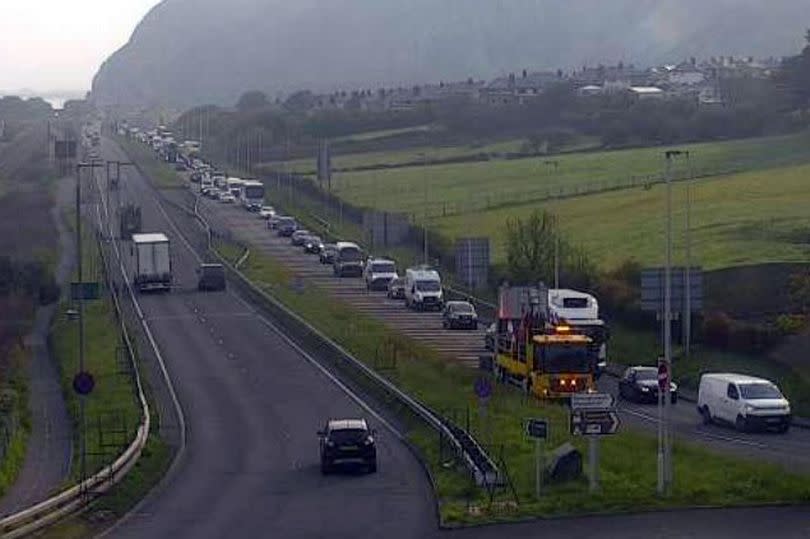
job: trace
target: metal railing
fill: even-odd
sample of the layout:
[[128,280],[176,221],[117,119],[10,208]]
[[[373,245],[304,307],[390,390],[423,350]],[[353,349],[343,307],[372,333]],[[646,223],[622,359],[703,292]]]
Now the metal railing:
[[[317,349],[317,357],[328,360],[338,368],[351,370],[353,375],[360,376],[405,408],[450,442],[456,453],[461,459],[479,486],[489,486],[502,484],[502,475],[494,461],[470,434],[437,414],[426,405],[402,391],[387,379],[381,376],[349,352],[291,310],[278,300],[258,287],[234,265],[219,254],[214,248],[214,233],[208,222],[199,211],[199,197],[196,197],[193,214],[206,230],[208,248],[219,260],[246,294],[263,305],[277,323],[283,327],[288,335],[294,335],[299,342],[309,343],[309,347]],[[174,205],[184,211],[190,211],[180,205]]]
[[[145,395],[136,362],[133,344],[126,326],[118,295],[113,286],[109,286],[116,314],[127,353],[133,372],[137,397],[142,409],[142,418],[135,437],[123,453],[111,464],[103,468],[93,476],[44,501],[22,511],[0,519],[0,535],[5,539],[13,539],[26,536],[54,524],[65,517],[83,508],[93,499],[120,482],[137,462],[146,444],[150,432],[151,424],[150,410]],[[111,279],[107,260],[103,255],[104,248],[100,243],[99,248],[109,285]],[[128,282],[127,289],[134,302],[134,294]]]

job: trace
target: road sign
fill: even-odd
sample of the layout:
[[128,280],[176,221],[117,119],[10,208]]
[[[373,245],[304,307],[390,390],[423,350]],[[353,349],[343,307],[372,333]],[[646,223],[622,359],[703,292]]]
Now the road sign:
[[613,409],[599,410],[580,409],[580,410],[572,410],[570,427],[572,435],[580,436],[585,435],[599,436],[613,434],[617,432],[620,425],[620,420],[617,411]]
[[615,402],[613,395],[604,393],[575,393],[571,395],[570,405],[572,410],[583,410],[587,409],[600,410],[606,410],[610,409],[614,406]]
[[[642,270],[641,277],[641,308],[645,311],[662,313],[664,309],[665,293],[665,268],[647,268]],[[686,267],[672,267],[671,272],[671,308],[673,313],[683,313],[686,309]],[[703,308],[703,272],[701,267],[692,267],[689,275],[690,301],[690,311],[699,313]]]
[[93,376],[87,372],[80,372],[73,378],[73,388],[76,393],[83,396],[89,395],[93,391],[95,383]]
[[474,390],[477,397],[482,400],[488,399],[492,393],[492,386],[489,378],[485,377],[480,377],[475,380],[474,386]]
[[86,301],[98,299],[100,295],[98,282],[86,282],[82,283],[78,282],[71,282],[71,297],[73,301],[84,300]]
[[538,439],[546,439],[548,435],[548,424],[546,420],[542,419],[527,419],[525,426],[525,432],[528,437]]

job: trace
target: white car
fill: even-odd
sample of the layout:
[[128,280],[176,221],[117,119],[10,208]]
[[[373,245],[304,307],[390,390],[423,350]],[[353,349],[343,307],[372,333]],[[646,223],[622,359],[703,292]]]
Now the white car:
[[757,429],[767,430],[774,429],[780,432],[785,432],[790,428],[791,412],[790,404],[775,384],[767,380],[747,375],[724,373],[703,374],[700,380],[697,408],[705,424],[720,422],[732,425],[741,431]]
[[391,281],[398,278],[395,262],[391,260],[379,258],[369,258],[364,265],[364,277],[366,284],[367,290],[376,290],[387,291]]
[[219,194],[219,201],[223,203],[234,203],[236,199],[234,195],[232,193],[225,191],[224,191]]
[[273,207],[269,206],[264,206],[259,210],[258,214],[260,218],[265,219],[269,219],[274,216],[276,212],[275,211]]

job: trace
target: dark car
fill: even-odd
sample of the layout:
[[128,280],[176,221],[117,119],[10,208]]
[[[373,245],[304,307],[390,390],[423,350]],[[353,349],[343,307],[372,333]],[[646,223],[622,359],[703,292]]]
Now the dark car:
[[446,329],[454,329],[459,328],[472,329],[476,329],[478,323],[477,314],[472,304],[466,301],[448,301],[445,305],[442,316],[443,326]]
[[278,221],[276,225],[278,236],[283,237],[288,237],[292,236],[297,229],[297,224],[294,218],[290,217],[281,217]]
[[[627,368],[619,382],[619,397],[629,401],[644,403],[657,403],[659,390],[658,373],[657,367],[637,366]],[[673,382],[671,385],[671,403],[676,403],[678,398],[677,393],[677,385]]]
[[310,232],[304,229],[300,229],[295,231],[291,236],[291,240],[290,241],[291,245],[296,246],[303,246],[307,237],[311,236]]
[[377,469],[377,463],[376,446],[374,438],[374,431],[369,429],[365,419],[342,419],[338,420],[329,420],[324,429],[318,432],[320,439],[320,450],[321,470],[323,474],[329,474],[339,466],[348,466],[352,465],[365,467],[370,473],[375,473]]
[[176,162],[175,167],[175,171],[183,172],[187,170],[187,169],[186,165],[181,162]]
[[387,294],[388,298],[393,299],[405,299],[405,278],[397,278],[390,281],[388,285],[388,290]]
[[220,264],[201,264],[197,271],[198,277],[198,290],[203,291],[214,291],[225,290],[226,286],[226,281],[224,267]]
[[334,262],[334,258],[336,251],[336,245],[332,243],[327,243],[322,245],[319,255],[319,259],[321,264],[330,265]]
[[309,235],[305,240],[303,246],[304,252],[308,254],[319,254],[322,246],[322,241],[320,237],[313,235]]
[[189,180],[193,183],[200,183],[202,178],[202,173],[198,171],[195,171],[190,174]]

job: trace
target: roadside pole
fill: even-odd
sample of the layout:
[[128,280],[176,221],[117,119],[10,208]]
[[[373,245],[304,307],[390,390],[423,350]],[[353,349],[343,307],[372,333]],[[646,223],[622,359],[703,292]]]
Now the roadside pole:
[[545,458],[543,445],[548,436],[548,423],[546,419],[534,419],[527,419],[524,425],[524,432],[527,437],[534,440],[535,458],[535,494],[537,499],[541,497],[543,477],[542,477],[545,466]]
[[599,438],[595,435],[588,435],[589,445],[589,492],[593,494],[599,491]]

